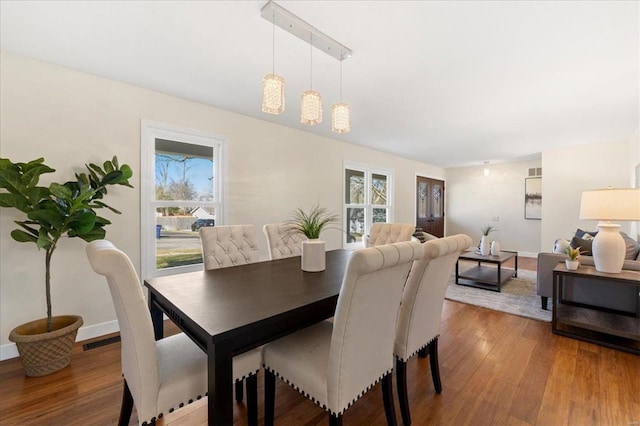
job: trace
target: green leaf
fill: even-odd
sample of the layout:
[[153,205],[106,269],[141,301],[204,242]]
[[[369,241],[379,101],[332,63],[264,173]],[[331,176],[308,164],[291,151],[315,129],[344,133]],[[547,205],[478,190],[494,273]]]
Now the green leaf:
[[36,237],[25,232],[21,230],[16,229],[11,232],[11,236],[15,241],[20,242],[31,242],[35,243],[37,242],[37,238]]
[[103,165],[104,170],[108,173],[113,172],[115,169],[111,161],[108,160],[104,162]]
[[40,209],[38,210],[34,210],[28,213],[28,218],[40,224],[49,225],[54,228],[59,229],[61,228],[64,222],[64,217],[59,210],[55,209]]
[[[87,167],[94,171],[96,173],[101,176],[105,176],[105,172],[97,165],[93,163],[90,163]],[[95,179],[98,180],[100,179]]]
[[113,171],[104,176],[102,180],[102,182],[101,180],[102,185],[109,185],[118,183],[121,179],[123,175],[124,174],[120,171]]
[[90,232],[77,236],[80,238],[84,240],[85,241],[90,242],[95,240],[104,239],[106,235],[106,231],[103,228],[99,227],[95,228]]
[[0,207],[13,207],[25,213],[32,209],[31,203],[23,196],[19,194],[7,193],[0,193]]
[[127,180],[133,176],[133,172],[130,166],[126,164],[124,164],[120,169],[123,175],[123,178]]
[[43,228],[41,228],[37,239],[36,243],[39,249],[46,249],[50,247],[53,243],[53,241],[50,237],[46,230]]
[[91,231],[94,227],[96,218],[96,214],[92,211],[88,209],[86,209],[73,217],[71,221],[68,224],[70,229],[69,236],[75,236],[71,234],[82,235],[87,233]]
[[64,199],[68,200],[72,198],[72,189],[67,186],[58,184],[59,183],[52,183],[49,188],[51,192],[55,197]]
[[119,166],[117,156],[114,155],[112,160],[113,166],[114,164],[115,169],[119,169]]

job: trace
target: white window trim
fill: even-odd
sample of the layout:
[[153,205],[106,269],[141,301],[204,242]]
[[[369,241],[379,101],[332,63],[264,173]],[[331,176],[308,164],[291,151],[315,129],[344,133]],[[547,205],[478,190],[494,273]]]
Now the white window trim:
[[[155,228],[156,220],[155,215],[156,205],[161,202],[155,202],[155,142],[157,138],[213,147],[215,162],[214,174],[214,190],[217,196],[213,204],[221,206],[216,212],[216,224],[224,224],[225,208],[224,197],[226,182],[224,171],[225,167],[225,150],[226,140],[222,137],[198,130],[179,127],[159,122],[141,119],[141,198],[140,202],[141,220],[141,279],[186,272],[203,270],[202,264],[190,265],[157,270],[155,266],[156,262],[155,243]],[[202,202],[176,201],[175,206],[191,206],[202,205]],[[171,205],[173,201],[162,201],[161,205]]]
[[[365,226],[364,235],[368,234],[372,225],[373,215],[373,208],[388,208],[388,220],[391,224],[394,220],[394,170],[375,167],[365,164],[346,160],[343,162],[342,187],[343,223],[347,224],[347,208],[361,208],[365,209]],[[348,204],[345,202],[346,198],[346,171],[347,169],[365,172],[365,204]],[[374,206],[370,204],[371,180],[371,174],[382,174],[388,177],[387,189],[388,189],[387,197],[388,205],[378,205]],[[348,235],[343,231],[343,248],[348,249],[357,249],[362,247],[362,242],[348,243],[346,239]]]

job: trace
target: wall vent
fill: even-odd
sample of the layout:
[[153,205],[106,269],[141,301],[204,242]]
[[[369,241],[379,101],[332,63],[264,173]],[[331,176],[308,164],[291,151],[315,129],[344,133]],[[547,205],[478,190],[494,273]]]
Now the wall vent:
[[529,177],[542,176],[542,168],[529,168],[528,171],[528,175]]

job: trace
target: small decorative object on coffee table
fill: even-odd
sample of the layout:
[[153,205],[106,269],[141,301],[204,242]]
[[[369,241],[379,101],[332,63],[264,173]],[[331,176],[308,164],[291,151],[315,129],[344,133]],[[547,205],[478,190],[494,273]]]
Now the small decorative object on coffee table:
[[[462,252],[456,265],[456,276],[455,280],[456,284],[470,286],[500,292],[502,284],[512,277],[517,277],[518,261],[517,252],[502,250],[496,255],[483,255],[474,251]],[[477,262],[477,266],[460,273],[459,266],[459,260],[465,260]],[[503,268],[503,264],[514,258],[514,268]]]
[[486,225],[481,229],[482,235],[479,249],[481,254],[486,256],[490,254],[490,242],[488,237],[491,232],[495,231],[494,227],[490,225]]

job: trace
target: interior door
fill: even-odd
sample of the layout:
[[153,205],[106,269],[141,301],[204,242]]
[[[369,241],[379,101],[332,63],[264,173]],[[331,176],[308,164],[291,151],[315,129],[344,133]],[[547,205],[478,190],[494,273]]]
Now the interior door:
[[444,237],[444,204],[445,188],[444,181],[418,176],[416,182],[416,204],[417,208],[416,215],[416,226],[422,229],[423,231],[438,237]]

